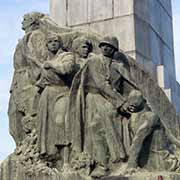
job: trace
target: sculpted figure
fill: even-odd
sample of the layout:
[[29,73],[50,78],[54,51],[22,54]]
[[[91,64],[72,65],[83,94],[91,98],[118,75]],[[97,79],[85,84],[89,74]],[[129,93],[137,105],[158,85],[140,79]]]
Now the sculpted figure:
[[[10,91],[11,93],[9,107],[8,112],[10,123],[10,133],[14,138],[17,144],[24,138],[25,134],[23,130],[21,119],[27,115],[34,115],[36,112],[36,107],[34,107],[35,103],[36,105],[35,98],[37,92],[37,88],[33,85],[37,78],[39,74],[40,70],[38,64],[42,57],[43,58],[42,54],[45,54],[42,43],[45,38],[44,34],[39,30],[39,21],[45,14],[34,12],[36,13],[28,13],[24,15],[22,23],[22,28],[25,32],[24,36],[19,42],[16,48],[14,56],[14,67],[15,71]],[[37,43],[37,38],[39,39],[38,44]]]
[[[122,106],[121,112],[125,112],[131,114],[129,118],[128,127],[126,124],[128,122],[122,122],[123,127],[124,147],[126,147],[126,151],[128,155],[127,169],[126,173],[133,173],[137,171],[138,166],[142,167],[147,164],[148,164],[150,168],[159,169],[163,168],[168,171],[174,169],[174,171],[179,172],[179,164],[180,162],[174,151],[169,149],[170,143],[171,143],[179,147],[180,141],[170,132],[166,126],[155,113],[153,113],[150,107],[147,103],[142,94],[139,90],[132,90],[129,95],[127,101],[123,107]],[[128,121],[127,119],[122,119],[122,121]],[[129,139],[129,141],[125,140]]]
[[122,133],[123,131],[123,140],[124,146],[128,155],[128,164],[127,169],[130,171],[136,170],[134,169],[138,167],[138,159],[140,156],[141,151],[143,147],[143,143],[144,143],[146,138],[151,134],[152,134],[155,129],[160,127],[160,121],[157,115],[156,115],[152,112],[150,107],[147,105],[146,101],[139,90],[132,90],[128,96],[126,104],[122,107],[121,112],[123,112],[127,114],[131,114],[128,121],[128,119],[122,119],[122,124],[123,128]]
[[45,156],[53,158],[61,149],[68,144],[65,138],[65,126],[67,113],[66,115],[66,109],[68,105],[69,99],[69,91],[74,73],[75,65],[74,55],[72,53],[64,51],[62,42],[61,38],[56,35],[54,35],[47,38],[47,46],[49,53],[49,60],[44,63],[40,81],[36,84],[43,89],[39,102],[38,111],[38,123],[37,125],[39,141],[39,147],[41,156],[45,157]]
[[[69,117],[69,121],[70,125],[73,130],[71,133],[72,153],[87,153],[91,158],[95,162],[94,169],[92,169],[91,176],[96,177],[104,176],[108,170],[108,162],[118,162],[126,158],[126,156],[118,130],[116,127],[116,118],[118,115],[118,109],[126,102],[126,98],[123,94],[123,82],[125,78],[128,84],[128,72],[122,63],[118,63],[113,58],[114,53],[118,50],[118,40],[114,37],[106,37],[100,42],[99,46],[102,52],[100,55],[95,55],[89,58],[87,62],[81,70],[76,75],[73,82],[71,94],[70,98]],[[113,72],[116,76],[112,77]],[[127,75],[127,80],[125,77]]]
[[44,16],[44,14],[37,12],[31,12],[33,13],[28,13],[23,16],[22,27],[22,29],[26,32],[24,33],[28,33],[37,29],[39,29],[39,18],[43,18]]
[[147,167],[154,168],[159,170],[165,168],[163,169],[169,170],[173,167],[177,172],[179,171],[178,167],[179,161],[177,157],[174,152],[169,149],[170,142],[178,147],[180,141],[173,136],[169,131],[165,125],[154,112],[153,112],[140,91],[138,90],[132,90],[127,98],[127,102],[123,105],[121,109],[121,113],[128,115],[129,113],[129,118],[122,118],[122,129],[123,135],[122,133],[124,147],[125,147],[128,158],[126,173],[133,173],[137,171],[138,167],[142,167],[146,165]]
[[41,19],[45,17],[45,15],[41,13],[35,12],[31,12],[33,13],[28,13],[24,15],[22,24],[22,28],[25,32],[27,37],[26,42],[26,44],[24,44],[25,54],[26,59],[29,65],[30,70],[29,74],[31,81],[32,84],[35,84],[39,78],[42,64],[47,58],[47,53],[45,45],[46,35],[41,29],[40,25],[41,21]]
[[47,56],[48,56],[45,43],[47,34],[50,32],[58,31],[58,33],[63,32],[71,31],[70,29],[58,27],[48,16],[42,13],[36,12],[31,12],[23,15],[22,28],[25,33],[24,37],[19,41],[15,51],[14,58],[14,67],[15,71],[10,91],[11,92],[10,103],[8,112],[10,120],[10,132],[13,137],[17,143],[21,141],[24,137],[22,129],[22,124],[21,122],[22,116],[36,114],[37,104],[38,104],[37,89],[34,85],[39,80],[43,62],[48,59]]
[[57,75],[52,71],[48,71],[49,69],[50,64],[49,63],[52,59],[53,58],[57,57],[60,54],[67,51],[63,48],[63,43],[61,38],[57,34],[51,33],[51,35],[50,33],[46,39],[46,47],[48,52],[47,55],[47,59],[41,66],[40,77],[38,81],[34,84],[40,88],[39,91],[41,92],[49,82],[48,81],[49,77],[51,80],[52,81],[56,81],[56,79],[55,79]]
[[79,68],[78,69],[83,67],[83,66],[86,62],[88,58],[89,57],[93,47],[91,43],[88,39],[83,36],[81,37],[79,37],[74,40],[73,41],[72,45],[72,49],[75,54],[75,61],[78,66],[79,64]]

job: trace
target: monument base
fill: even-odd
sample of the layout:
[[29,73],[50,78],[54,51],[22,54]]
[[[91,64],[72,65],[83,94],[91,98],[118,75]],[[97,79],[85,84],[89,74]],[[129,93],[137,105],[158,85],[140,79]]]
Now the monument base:
[[142,172],[139,171],[131,175],[124,175],[126,176],[120,175],[115,175],[99,178],[93,178],[89,176],[84,174],[80,174],[79,172],[74,171],[59,172],[56,168],[44,167],[43,168],[43,164],[35,165],[33,169],[32,168],[26,169],[26,167],[21,164],[19,160],[17,160],[16,156],[12,155],[10,155],[1,165],[0,176],[0,180],[95,180],[99,179],[104,180],[159,180],[160,177],[163,177],[160,179],[167,180],[179,180],[180,178],[180,174],[178,173],[161,171],[157,172],[150,172],[146,171]]

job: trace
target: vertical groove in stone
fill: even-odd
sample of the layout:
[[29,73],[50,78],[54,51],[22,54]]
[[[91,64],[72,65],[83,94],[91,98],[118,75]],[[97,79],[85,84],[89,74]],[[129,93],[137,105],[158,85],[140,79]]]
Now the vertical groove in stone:
[[114,18],[114,0],[112,0],[112,18]]
[[91,6],[93,7],[93,11],[91,8],[91,7],[89,8],[91,9],[90,14],[90,22],[92,22],[92,18],[94,21],[94,0],[93,1],[91,0],[92,1],[92,5],[90,3],[90,7]]
[[68,26],[68,4],[69,4],[68,0],[66,0],[66,26]]
[[137,43],[136,34],[135,34],[136,32],[135,28],[136,30],[135,23],[135,15],[134,17],[135,11],[135,4],[134,0],[132,2],[133,10],[132,14],[133,18],[133,24],[132,28],[133,26],[134,38],[134,45],[135,49],[134,47],[135,51],[135,61],[137,58],[137,56],[136,49],[137,51],[136,46],[136,41]]
[[87,0],[87,22],[88,28],[88,32],[90,32],[90,1],[92,0]]
[[89,0],[87,0],[86,7],[86,15],[87,15],[86,19],[86,23],[88,23],[89,17],[88,19],[89,15],[88,7],[89,5]]

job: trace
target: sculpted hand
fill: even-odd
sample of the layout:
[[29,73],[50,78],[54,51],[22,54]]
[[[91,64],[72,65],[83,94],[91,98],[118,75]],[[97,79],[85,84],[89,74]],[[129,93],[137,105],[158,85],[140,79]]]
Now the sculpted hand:
[[128,105],[128,111],[132,113],[136,112],[136,107],[134,105],[130,105],[129,107]]
[[129,103],[127,102],[125,103],[124,103],[120,110],[121,112],[126,113],[128,110]]
[[136,112],[136,107],[135,106],[131,104],[127,101],[121,108],[120,111],[123,113],[131,115],[129,114]]
[[120,114],[121,114],[126,117],[129,118],[131,116],[131,112],[128,110],[129,104],[128,102],[124,103],[123,106],[118,110],[120,110]]
[[45,68],[43,69],[50,69],[51,68],[51,64],[49,62],[45,62],[43,67]]

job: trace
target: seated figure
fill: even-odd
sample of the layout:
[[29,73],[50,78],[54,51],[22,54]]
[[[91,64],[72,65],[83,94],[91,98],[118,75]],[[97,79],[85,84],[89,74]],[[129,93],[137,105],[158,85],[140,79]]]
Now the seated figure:
[[179,172],[178,166],[180,162],[178,158],[174,152],[170,150],[169,146],[172,144],[179,146],[180,141],[170,133],[165,125],[155,113],[151,109],[147,102],[139,90],[132,90],[128,96],[127,101],[121,109],[121,113],[129,114],[129,118],[122,118],[122,130],[123,144],[126,150],[128,158],[127,164],[126,173],[133,173],[137,171],[139,167],[146,167],[151,169],[166,170],[173,169]]
[[128,156],[128,169],[134,169],[138,167],[138,159],[140,155],[140,151],[142,150],[144,141],[154,130],[154,129],[160,125],[158,116],[153,113],[147,103],[143,96],[139,90],[132,90],[129,95],[126,104],[122,107],[121,111],[130,115],[129,119],[124,118],[122,121],[123,142]]

